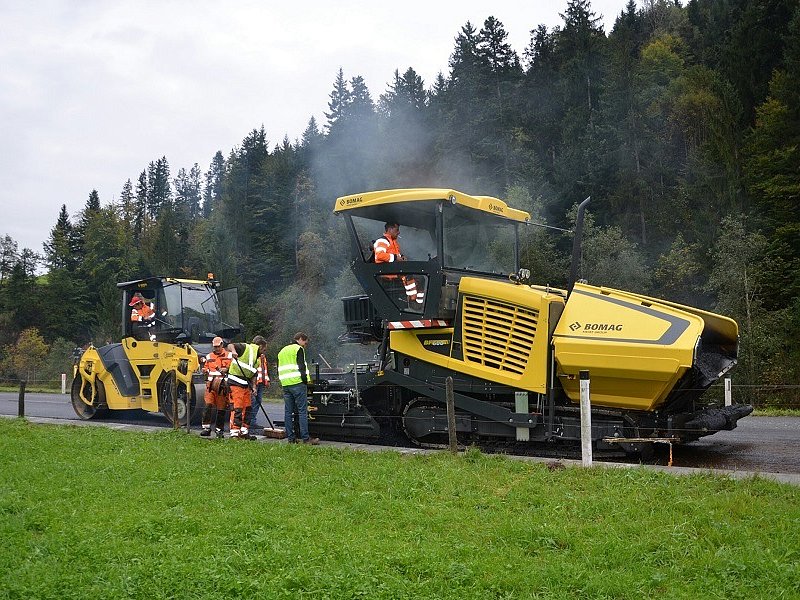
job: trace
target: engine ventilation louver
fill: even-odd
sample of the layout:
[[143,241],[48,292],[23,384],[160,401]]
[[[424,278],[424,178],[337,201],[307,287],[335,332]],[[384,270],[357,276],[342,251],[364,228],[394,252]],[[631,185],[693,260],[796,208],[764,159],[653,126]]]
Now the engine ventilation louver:
[[488,367],[520,375],[524,372],[535,340],[539,313],[534,310],[491,299],[469,296],[465,296],[463,303],[462,329],[464,357],[468,361],[478,363]]

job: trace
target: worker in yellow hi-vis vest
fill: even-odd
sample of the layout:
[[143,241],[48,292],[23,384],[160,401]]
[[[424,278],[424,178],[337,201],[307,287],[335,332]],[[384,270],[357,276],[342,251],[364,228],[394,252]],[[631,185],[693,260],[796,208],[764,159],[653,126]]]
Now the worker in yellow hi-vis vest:
[[289,443],[294,443],[298,441],[295,434],[293,416],[296,412],[298,416],[300,437],[304,443],[315,445],[319,444],[319,438],[310,438],[308,430],[308,417],[307,386],[310,381],[310,374],[305,356],[305,348],[309,340],[308,335],[303,332],[298,332],[294,337],[294,343],[285,346],[278,354],[278,375],[283,391],[285,407],[285,431]]
[[266,341],[262,345],[237,343],[229,345],[229,349],[232,353],[232,361],[229,366],[227,380],[230,387],[230,399],[233,406],[233,419],[231,423],[230,434],[232,439],[256,440],[255,436],[249,433],[252,385],[257,373],[259,355],[262,346],[266,350]]

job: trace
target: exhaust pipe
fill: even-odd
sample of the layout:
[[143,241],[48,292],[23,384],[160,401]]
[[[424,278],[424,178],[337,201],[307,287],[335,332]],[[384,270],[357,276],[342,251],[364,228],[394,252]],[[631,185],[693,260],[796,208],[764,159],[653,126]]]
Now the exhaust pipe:
[[578,207],[576,218],[573,241],[572,257],[571,261],[570,272],[567,289],[568,294],[571,294],[577,278],[577,273],[581,255],[582,232],[585,208],[590,201],[591,197],[587,197]]

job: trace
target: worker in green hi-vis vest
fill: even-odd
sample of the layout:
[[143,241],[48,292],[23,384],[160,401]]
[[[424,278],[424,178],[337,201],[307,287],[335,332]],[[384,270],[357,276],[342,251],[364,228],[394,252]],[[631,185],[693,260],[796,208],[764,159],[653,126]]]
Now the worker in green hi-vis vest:
[[307,387],[310,380],[310,374],[305,356],[305,348],[309,340],[308,335],[303,332],[298,332],[294,337],[294,343],[285,346],[278,354],[278,375],[283,391],[285,407],[285,431],[289,443],[294,443],[298,441],[295,435],[293,415],[298,415],[300,437],[304,443],[315,445],[319,444],[319,438],[310,438],[308,430],[308,416]]

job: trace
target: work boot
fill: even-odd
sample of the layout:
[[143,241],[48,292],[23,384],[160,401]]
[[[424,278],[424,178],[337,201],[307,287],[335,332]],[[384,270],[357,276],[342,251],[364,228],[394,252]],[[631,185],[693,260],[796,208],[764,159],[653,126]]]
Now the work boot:
[[217,439],[221,439],[224,438],[224,434],[222,429],[217,428],[215,431],[215,434]]
[[210,437],[211,433],[211,431],[210,427],[208,428],[203,427],[202,431],[200,432],[200,436],[205,437]]
[[315,445],[319,445],[320,443],[320,439],[315,437],[310,437],[312,438],[304,439],[303,442],[304,444]]
[[256,440],[257,438],[256,436],[249,433],[241,433],[239,437],[240,439],[247,440]]

